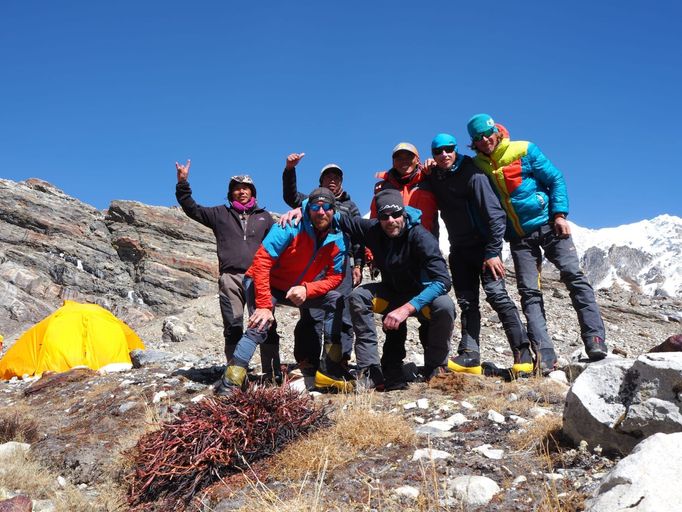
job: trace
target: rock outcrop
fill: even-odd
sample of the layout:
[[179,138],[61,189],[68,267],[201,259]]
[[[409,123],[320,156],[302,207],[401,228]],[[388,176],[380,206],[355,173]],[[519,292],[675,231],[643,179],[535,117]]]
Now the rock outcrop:
[[180,209],[149,206],[129,201],[114,201],[104,212],[67,195],[57,188],[41,180],[33,179],[18,183],[0,179],[0,326],[6,339],[12,338],[59,307],[64,299],[96,303],[106,307],[133,327],[160,314],[168,314],[178,311],[183,301],[214,292],[217,269],[214,238],[210,230],[187,218]]

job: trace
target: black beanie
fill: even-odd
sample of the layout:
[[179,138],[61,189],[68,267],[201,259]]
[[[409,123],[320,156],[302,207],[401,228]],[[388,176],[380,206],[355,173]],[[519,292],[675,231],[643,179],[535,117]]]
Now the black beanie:
[[308,197],[309,201],[308,205],[322,201],[331,204],[334,209],[336,209],[336,200],[334,194],[328,189],[324,187],[320,187],[313,190]]
[[385,189],[378,192],[375,197],[377,214],[391,213],[403,210],[404,206],[402,195],[397,189]]

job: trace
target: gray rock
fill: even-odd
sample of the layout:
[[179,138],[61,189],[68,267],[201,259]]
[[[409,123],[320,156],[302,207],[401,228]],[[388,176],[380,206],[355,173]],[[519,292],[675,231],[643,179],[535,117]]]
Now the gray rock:
[[191,338],[195,330],[192,324],[187,322],[182,321],[175,317],[172,316],[165,318],[162,326],[162,342],[172,342],[177,343],[191,341]]
[[448,489],[458,500],[467,506],[472,507],[479,507],[487,505],[498,492],[500,492],[500,488],[496,482],[489,478],[482,476],[471,475],[467,476],[461,476],[456,478],[449,482]]
[[175,359],[174,355],[170,353],[158,350],[141,350],[137,349],[130,352],[132,362],[134,368],[140,368],[149,365],[151,365],[171,361]]
[[607,360],[590,365],[580,376],[569,390],[564,411],[564,432],[577,444],[583,439],[591,446],[600,445],[604,450],[625,454],[629,453],[639,441],[658,432],[669,433],[682,431],[682,414],[680,408],[681,391],[678,384],[682,381],[682,353],[655,353],[642,355],[636,360]]
[[636,512],[650,512],[680,510],[680,489],[673,483],[678,481],[682,470],[682,433],[667,434],[659,433],[651,436],[635,447],[631,454],[621,460],[616,466],[602,481],[593,498],[586,502],[586,512],[598,512],[610,510],[626,510]]

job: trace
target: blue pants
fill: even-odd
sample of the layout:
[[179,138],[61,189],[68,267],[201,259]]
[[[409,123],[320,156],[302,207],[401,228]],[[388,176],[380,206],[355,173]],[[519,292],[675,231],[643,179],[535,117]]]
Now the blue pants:
[[[320,336],[324,341],[325,347],[324,354],[320,361],[320,369],[333,376],[340,373],[340,363],[342,355],[340,340],[341,321],[343,313],[343,298],[339,292],[332,290],[325,295],[307,300],[301,306],[296,306],[285,298],[287,291],[271,288],[271,295],[274,306],[278,304],[288,305],[302,309],[318,308],[325,312],[323,331]],[[247,367],[255,351],[255,347],[265,342],[268,338],[269,326],[264,329],[248,328],[237,344],[231,364],[236,366]],[[255,310],[255,287],[252,279],[247,277],[243,281],[247,307],[251,315]]]
[[592,287],[580,268],[576,250],[571,237],[562,239],[555,235],[553,227],[547,224],[525,237],[511,241],[511,252],[515,267],[518,290],[520,294],[523,312],[527,321],[528,335],[533,346],[538,349],[554,347],[548,334],[543,297],[540,287],[539,270],[543,255],[556,266],[560,273],[560,279],[567,286],[573,307],[577,314],[583,343],[597,336],[605,340],[605,329]]

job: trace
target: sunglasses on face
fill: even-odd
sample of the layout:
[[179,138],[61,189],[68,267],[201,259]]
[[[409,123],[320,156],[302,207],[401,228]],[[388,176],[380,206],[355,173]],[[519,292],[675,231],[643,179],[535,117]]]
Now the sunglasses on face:
[[437,156],[444,152],[447,153],[452,153],[456,150],[454,145],[450,145],[448,146],[443,146],[436,148],[432,150],[432,154],[433,156]]
[[396,219],[400,218],[403,214],[403,210],[399,210],[391,213],[385,213],[379,214],[379,220],[384,221],[388,220],[390,218]]
[[485,138],[490,137],[495,133],[496,133],[496,129],[494,128],[490,128],[490,129],[484,132],[480,133],[473,138],[473,142],[477,142],[481,141],[485,136]]
[[321,209],[325,212],[327,212],[332,209],[333,209],[333,207],[330,203],[326,203],[318,204],[320,203],[310,204],[310,210],[313,212],[317,212]]

